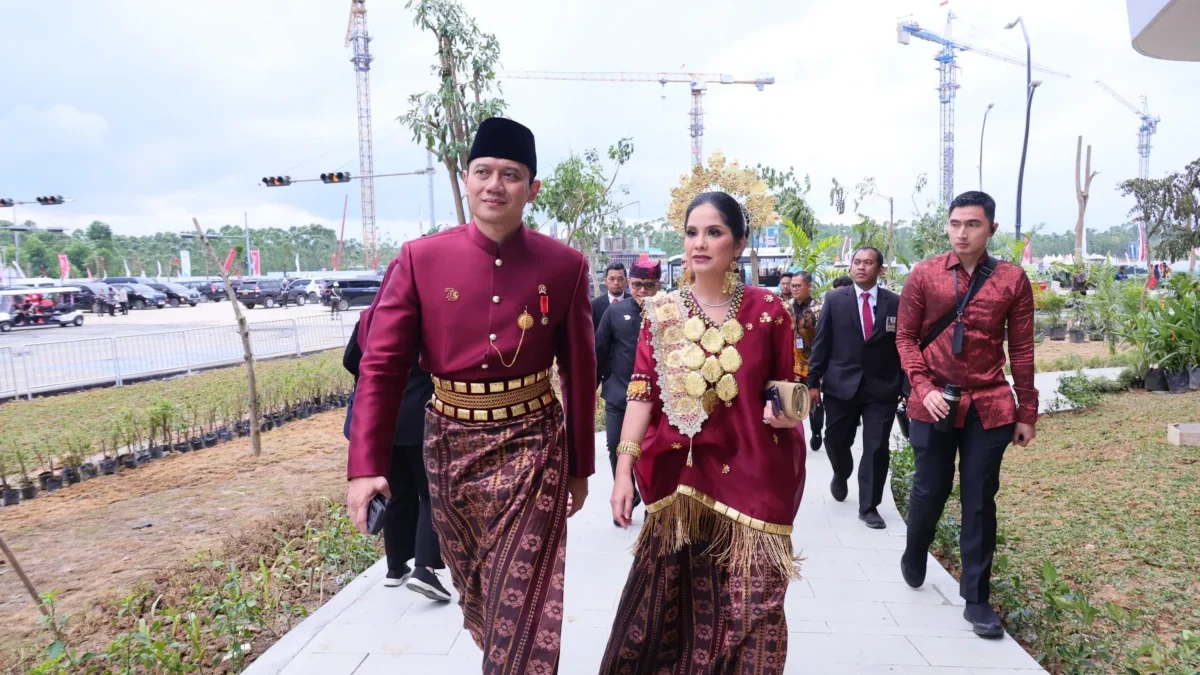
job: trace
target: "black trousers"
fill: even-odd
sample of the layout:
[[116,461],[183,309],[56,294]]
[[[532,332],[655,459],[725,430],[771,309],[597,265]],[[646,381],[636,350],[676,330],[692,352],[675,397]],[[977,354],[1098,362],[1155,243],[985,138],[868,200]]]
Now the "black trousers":
[[383,531],[389,570],[398,570],[412,558],[415,565],[441,569],[444,565],[441,559],[439,542],[432,526],[432,517],[427,478],[423,457],[423,445],[394,445],[388,479],[392,497],[389,503]]
[[960,595],[969,602],[987,602],[990,594],[990,576],[996,540],[997,525],[995,496],[998,490],[1001,464],[1005,448],[1011,442],[1015,424],[985,430],[973,405],[968,412],[964,428],[945,432],[935,430],[932,424],[915,420],[910,422],[910,440],[914,450],[915,468],[907,521],[906,556],[925,556],[934,539],[937,525],[953,486],[956,451],[959,457],[959,464],[962,522],[960,541],[962,569]]
[[851,449],[860,421],[863,427],[863,451],[858,473],[859,497],[859,513],[865,513],[881,504],[890,462],[889,441],[897,403],[895,399],[884,401],[869,400],[861,384],[853,400],[844,400],[827,394],[822,397],[826,420],[825,443],[834,474],[846,481],[853,475],[854,461]]
[[[622,426],[626,410],[606,401],[605,405],[606,421],[606,438],[611,467],[614,478],[616,469],[618,456],[616,452],[616,448],[620,441]],[[641,503],[640,496],[635,486],[635,492],[633,505],[636,506]]]
[[813,406],[810,410],[809,418],[811,434],[812,438],[822,437],[824,432],[825,416],[825,411],[823,406]]

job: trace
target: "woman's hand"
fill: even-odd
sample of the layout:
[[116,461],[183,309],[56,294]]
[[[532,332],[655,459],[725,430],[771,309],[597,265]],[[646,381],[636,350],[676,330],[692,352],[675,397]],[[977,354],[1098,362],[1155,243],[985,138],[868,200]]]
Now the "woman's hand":
[[801,423],[800,419],[789,418],[781,413],[775,415],[769,402],[764,407],[763,416],[763,420],[772,427],[782,429],[793,429]]
[[622,471],[619,465],[610,502],[614,521],[618,523],[622,528],[627,528],[631,525],[632,519],[633,501],[635,492],[632,477],[629,471]]

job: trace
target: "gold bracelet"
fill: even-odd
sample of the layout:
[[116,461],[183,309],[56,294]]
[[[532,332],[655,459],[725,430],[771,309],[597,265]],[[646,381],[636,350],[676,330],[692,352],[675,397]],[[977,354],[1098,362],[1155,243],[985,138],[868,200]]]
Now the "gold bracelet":
[[639,459],[642,453],[641,447],[639,443],[631,440],[624,440],[619,443],[616,448],[617,455],[624,454],[629,455],[633,457],[635,462]]

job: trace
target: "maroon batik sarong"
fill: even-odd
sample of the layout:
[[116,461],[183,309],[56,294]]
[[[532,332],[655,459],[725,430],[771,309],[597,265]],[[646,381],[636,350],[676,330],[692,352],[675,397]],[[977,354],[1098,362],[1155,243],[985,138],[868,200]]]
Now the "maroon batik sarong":
[[662,523],[653,526],[653,544],[638,552],[624,589],[600,671],[601,675],[771,675],[783,673],[787,647],[787,630],[784,612],[784,598],[789,581],[774,564],[754,562],[748,567],[719,561],[707,552],[709,542],[694,543],[674,553],[652,555],[662,537]]
[[439,537],[443,556],[457,590],[466,628],[482,651],[484,675],[550,675],[557,672],[562,627],[567,507],[567,448],[562,408],[556,401],[540,410],[509,421],[475,423],[452,420],[430,409],[425,423],[425,457],[435,530]]

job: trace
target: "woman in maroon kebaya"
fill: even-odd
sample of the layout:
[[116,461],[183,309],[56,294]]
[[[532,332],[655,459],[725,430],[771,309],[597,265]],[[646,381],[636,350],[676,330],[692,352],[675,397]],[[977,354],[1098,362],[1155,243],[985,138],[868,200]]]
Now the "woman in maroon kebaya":
[[688,272],[681,290],[647,299],[622,433],[611,505],[614,519],[627,528],[631,521],[634,475],[648,510],[601,669],[603,674],[708,674],[742,672],[743,665],[753,664],[755,673],[782,673],[788,644],[783,601],[789,581],[799,575],[790,536],[804,486],[804,440],[795,420],[774,413],[763,397],[769,381],[794,379],[792,318],[777,294],[742,284],[737,263],[749,235],[741,206],[724,192],[698,194],[686,212],[684,232],[684,261]]

